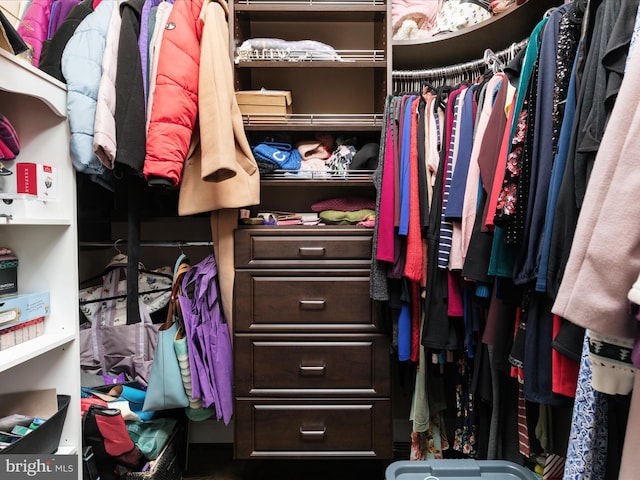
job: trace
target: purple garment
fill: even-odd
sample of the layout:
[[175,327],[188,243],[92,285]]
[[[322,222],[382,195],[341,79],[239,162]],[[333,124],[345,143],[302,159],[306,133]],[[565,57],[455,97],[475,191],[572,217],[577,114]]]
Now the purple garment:
[[182,293],[179,298],[185,327],[190,366],[192,373],[192,398],[201,398],[205,409],[214,406],[218,420],[222,419],[228,425],[233,413],[233,367],[232,348],[229,329],[220,305],[219,288],[217,282],[217,266],[214,256],[210,254],[186,273],[182,283]]
[[82,0],[56,0],[52,5],[51,14],[49,20],[47,39],[51,39],[61,24],[66,18],[72,9],[79,4]]
[[[138,39],[138,44],[140,52],[142,66],[143,86],[144,90],[145,106],[148,93],[147,89],[148,67],[148,51],[149,47],[148,42],[149,36],[148,32],[149,28],[149,18],[151,9],[159,5],[163,0],[145,0],[141,13],[140,32]],[[174,0],[170,0],[172,4]]]
[[[634,340],[634,345],[632,351],[631,360],[635,368],[640,369],[640,328],[637,328]],[[640,306],[630,301],[630,309],[636,320],[640,322]]]

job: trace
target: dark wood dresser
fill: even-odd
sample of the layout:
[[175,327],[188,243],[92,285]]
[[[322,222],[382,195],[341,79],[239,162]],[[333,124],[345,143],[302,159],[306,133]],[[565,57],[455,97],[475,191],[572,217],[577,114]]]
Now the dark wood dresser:
[[235,374],[235,457],[239,459],[256,458],[392,458],[392,430],[389,338],[381,332],[369,294],[372,230],[360,227],[344,226],[307,227],[258,226],[237,229],[235,237],[234,358]]

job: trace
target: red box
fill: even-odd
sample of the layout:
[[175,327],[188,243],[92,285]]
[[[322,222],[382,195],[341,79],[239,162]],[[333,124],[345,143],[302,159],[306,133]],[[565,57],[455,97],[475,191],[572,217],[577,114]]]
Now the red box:
[[45,317],[38,317],[38,318],[31,320],[0,330],[0,351],[4,350],[40,336],[44,333],[44,321]]

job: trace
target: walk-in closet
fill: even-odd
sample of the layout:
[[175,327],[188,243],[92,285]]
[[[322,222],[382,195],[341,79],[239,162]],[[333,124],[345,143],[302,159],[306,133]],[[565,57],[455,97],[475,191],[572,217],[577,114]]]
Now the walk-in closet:
[[635,374],[640,365],[640,224],[637,211],[640,92],[639,0],[0,0],[0,478],[49,478],[53,480],[235,480],[280,478],[405,480],[475,478],[541,480],[636,480],[640,399]]

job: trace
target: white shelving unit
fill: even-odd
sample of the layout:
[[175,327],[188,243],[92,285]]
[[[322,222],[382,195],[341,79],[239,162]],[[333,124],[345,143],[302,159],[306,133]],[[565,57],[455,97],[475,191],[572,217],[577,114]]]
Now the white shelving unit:
[[50,291],[50,315],[46,318],[44,335],[16,346],[0,351],[0,393],[56,388],[57,393],[71,396],[58,453],[81,453],[79,341],[78,336],[79,315],[78,302],[78,254],[75,175],[69,155],[69,130],[66,118],[66,86],[60,82],[5,51],[0,49],[0,112],[8,118],[18,133],[21,150],[15,161],[26,161],[51,165],[57,167],[58,199],[51,201],[16,199],[9,205],[0,200],[0,245],[11,248],[19,258],[18,277],[18,292]]

